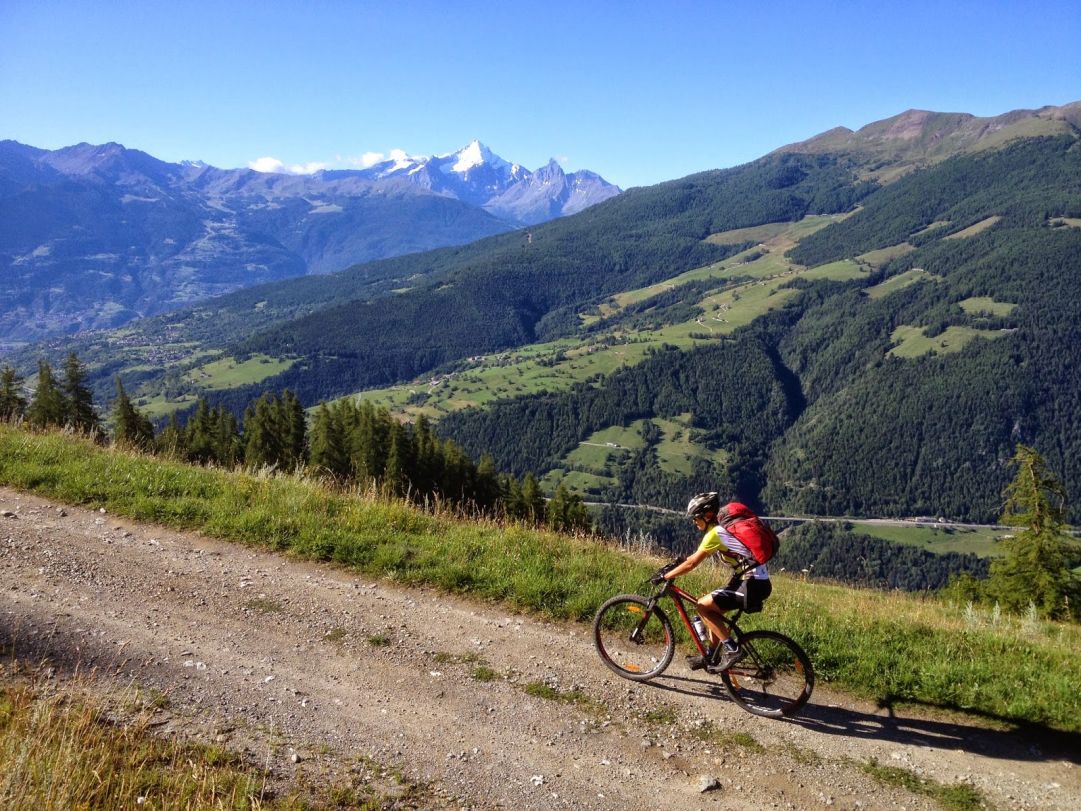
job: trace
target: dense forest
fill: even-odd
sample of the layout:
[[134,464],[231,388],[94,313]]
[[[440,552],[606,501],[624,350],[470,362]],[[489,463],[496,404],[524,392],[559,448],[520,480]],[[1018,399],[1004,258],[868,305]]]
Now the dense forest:
[[[866,199],[860,212],[803,240],[792,252],[801,261],[815,263],[887,246],[948,218],[955,224],[912,239],[920,246],[883,264],[867,278],[849,282],[792,282],[800,294],[714,349],[664,353],[640,366],[560,395],[537,395],[447,417],[443,429],[475,452],[488,449],[501,464],[543,471],[601,427],[691,411],[701,444],[730,451],[730,464],[720,471],[709,466],[681,478],[661,471],[647,448],[622,464],[619,486],[606,498],[676,508],[690,491],[720,488],[771,511],[801,514],[943,515],[962,520],[993,521],[1008,474],[1005,466],[1018,440],[1035,445],[1072,490],[1081,479],[1081,388],[1074,370],[1081,362],[1081,228],[1055,227],[1054,218],[1081,214],[1081,151],[1073,139],[1049,138],[1021,142],[1005,150],[961,158],[912,175]],[[904,358],[890,353],[899,326],[921,327],[932,351],[946,329],[968,329],[974,336],[961,351]],[[919,268],[920,279],[885,296],[869,298],[866,289]],[[997,218],[984,231],[953,240],[942,236],[993,215]],[[965,309],[961,303],[979,296],[1001,304],[995,312]],[[667,308],[681,306],[670,290],[649,317],[663,319]],[[716,409],[735,395],[746,398],[748,412]],[[783,410],[766,406],[770,386],[785,393]],[[674,375],[684,396],[673,397],[668,382]],[[884,232],[885,224],[900,221],[903,233]],[[1079,498],[1073,497],[1071,517],[1081,517]],[[641,317],[630,307],[625,318]]]
[[800,395],[775,355],[754,339],[727,341],[690,352],[673,349],[652,354],[645,362],[565,393],[521,398],[498,403],[489,409],[463,411],[443,418],[439,429],[474,454],[480,449],[492,455],[497,465],[513,472],[542,471],[557,466],[561,457],[603,426],[626,425],[638,419],[692,414],[691,428],[697,441],[708,447],[725,447],[732,462],[722,471],[704,462],[689,478],[663,472],[650,455],[654,452],[650,443],[621,466],[619,487],[605,496],[611,502],[629,501],[675,507],[685,503],[688,492],[726,488],[749,503],[756,504],[763,483],[758,477],[770,443],[792,423],[802,406]]

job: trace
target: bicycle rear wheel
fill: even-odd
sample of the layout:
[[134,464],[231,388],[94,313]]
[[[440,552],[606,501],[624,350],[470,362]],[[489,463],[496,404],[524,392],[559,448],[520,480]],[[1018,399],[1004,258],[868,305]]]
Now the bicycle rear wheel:
[[660,608],[649,609],[649,600],[637,595],[620,595],[607,600],[598,611],[593,624],[593,635],[595,647],[605,664],[621,677],[637,681],[646,681],[660,674],[671,662],[675,649],[675,639],[670,621]]
[[813,668],[807,655],[797,643],[782,634],[771,631],[759,630],[741,635],[739,642],[748,655],[720,675],[734,701],[742,708],[754,714],[767,717],[783,717],[795,714],[809,699],[814,683]]

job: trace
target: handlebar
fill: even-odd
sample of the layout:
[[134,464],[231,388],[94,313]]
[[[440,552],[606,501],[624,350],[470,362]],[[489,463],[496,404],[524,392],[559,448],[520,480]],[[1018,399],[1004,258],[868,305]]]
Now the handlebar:
[[673,561],[663,566],[659,569],[651,576],[650,581],[656,585],[660,585],[660,580],[663,579],[663,575],[685,562],[687,557],[681,556]]

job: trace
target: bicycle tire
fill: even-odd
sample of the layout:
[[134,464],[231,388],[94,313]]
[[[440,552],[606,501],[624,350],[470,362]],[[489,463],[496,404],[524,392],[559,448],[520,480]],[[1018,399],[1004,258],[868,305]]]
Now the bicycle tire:
[[757,630],[741,635],[739,642],[748,654],[720,675],[733,700],[743,709],[753,714],[766,717],[788,717],[799,711],[810,697],[814,684],[814,672],[809,657],[795,641],[780,633],[764,630]]
[[663,672],[672,660],[676,645],[672,625],[665,613],[658,607],[649,608],[649,600],[638,595],[618,595],[605,602],[598,611],[593,622],[593,638],[595,647],[602,660],[610,669],[621,677],[636,681],[648,681]]

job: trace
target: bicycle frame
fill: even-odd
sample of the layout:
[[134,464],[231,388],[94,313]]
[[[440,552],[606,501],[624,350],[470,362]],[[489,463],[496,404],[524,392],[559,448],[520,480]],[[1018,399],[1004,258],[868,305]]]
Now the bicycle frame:
[[[699,598],[681,588],[671,581],[666,581],[659,591],[650,597],[650,610],[663,597],[668,596],[676,607],[677,612],[687,629],[700,654],[704,656],[708,655],[708,650],[695,631],[689,615],[684,604],[684,600],[696,605]],[[738,609],[733,618],[723,617],[724,622],[738,638],[739,630],[734,621],[742,614],[742,609]]]

